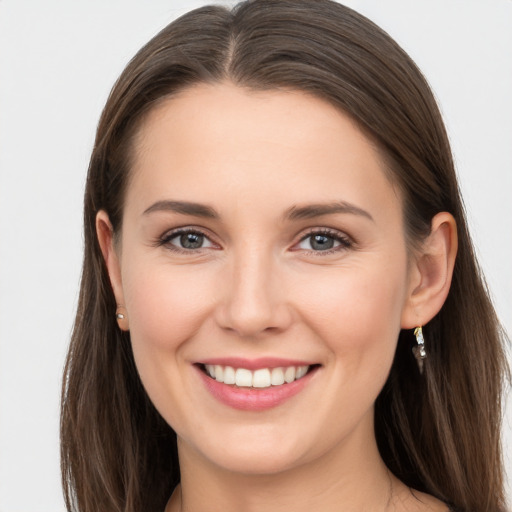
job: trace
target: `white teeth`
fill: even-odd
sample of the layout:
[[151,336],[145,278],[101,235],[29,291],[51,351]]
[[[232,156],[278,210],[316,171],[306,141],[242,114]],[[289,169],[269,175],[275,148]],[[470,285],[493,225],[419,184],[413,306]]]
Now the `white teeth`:
[[270,387],[271,381],[270,373],[269,369],[259,369],[255,371],[254,370],[252,386],[257,388],[261,388]]
[[284,378],[286,383],[290,383],[294,381],[296,376],[296,372],[295,367],[287,367],[284,373]]
[[224,371],[223,367],[219,365],[215,365],[215,379],[219,382],[223,382],[224,380]]
[[225,384],[229,384],[231,385],[236,383],[235,371],[234,368],[230,367],[231,366],[226,366],[224,370],[224,382]]
[[242,387],[251,387],[252,385],[252,377],[253,379],[252,372],[249,370],[241,368],[240,368],[236,370],[235,375],[235,382],[237,386]]
[[211,365],[205,365],[206,372],[211,378],[229,385],[235,385],[239,387],[243,387],[266,388],[272,386],[278,386],[286,383],[290,383],[305,376],[309,369],[309,366],[292,367],[264,368],[253,371],[242,368],[235,369],[231,366]]
[[299,366],[301,367],[297,367],[296,372],[295,379],[299,379],[306,375],[308,368],[307,366]]
[[283,368],[274,368],[273,370],[272,368],[271,379],[271,384],[275,386],[284,384],[285,381]]

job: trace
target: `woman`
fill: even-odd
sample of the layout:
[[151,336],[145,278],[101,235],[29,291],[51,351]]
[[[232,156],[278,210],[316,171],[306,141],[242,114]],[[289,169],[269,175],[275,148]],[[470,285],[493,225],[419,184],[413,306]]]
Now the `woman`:
[[499,429],[502,380],[506,369],[498,322],[478,271],[467,230],[445,130],[433,96],[417,67],[387,34],[359,14],[330,1],[256,0],[228,9],[213,7],[195,10],[169,25],[137,54],[116,83],[101,118],[89,170],[85,202],[85,256],[79,308],[66,368],[62,413],[63,476],[69,510],[185,510],[413,510],[504,511]]

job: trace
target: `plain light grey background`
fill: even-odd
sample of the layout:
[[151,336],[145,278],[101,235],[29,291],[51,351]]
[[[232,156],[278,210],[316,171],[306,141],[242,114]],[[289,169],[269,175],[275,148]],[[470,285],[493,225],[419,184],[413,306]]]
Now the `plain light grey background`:
[[[60,378],[76,304],[81,258],[82,242],[81,225],[83,184],[97,120],[114,80],[137,49],[175,16],[208,2],[179,0],[86,0],[70,2],[54,0],[0,0],[0,512],[49,512],[64,510],[60,487],[58,433]],[[509,333],[512,328],[512,0],[355,0],[346,2],[382,26],[403,45],[425,73],[438,98],[447,123],[474,239],[499,314]],[[512,478],[512,412],[505,419],[506,455],[508,471]]]

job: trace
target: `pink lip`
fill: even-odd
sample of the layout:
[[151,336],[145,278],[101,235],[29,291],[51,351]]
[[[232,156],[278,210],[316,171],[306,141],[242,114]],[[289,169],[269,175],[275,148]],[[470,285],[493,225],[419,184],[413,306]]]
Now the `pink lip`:
[[[304,389],[316,372],[317,367],[314,368],[303,377],[291,383],[286,383],[279,386],[273,386],[266,388],[246,388],[229,385],[219,382],[206,375],[200,367],[196,366],[197,372],[202,379],[207,389],[217,400],[226,405],[236,409],[250,411],[261,411],[275,407],[280,405]],[[278,366],[293,366],[290,364],[281,364]],[[234,365],[234,367],[245,368],[250,369],[246,367]]]
[[227,358],[215,358],[199,361],[198,364],[209,365],[213,365],[230,366],[236,369],[241,368],[247,369],[252,371],[263,368],[273,368],[295,366],[309,366],[315,364],[310,362],[272,357],[268,357],[253,359],[249,359],[234,357]]

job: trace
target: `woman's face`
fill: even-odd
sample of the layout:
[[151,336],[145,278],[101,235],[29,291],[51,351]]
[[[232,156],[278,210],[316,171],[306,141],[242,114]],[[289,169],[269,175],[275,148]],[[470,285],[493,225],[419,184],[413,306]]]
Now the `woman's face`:
[[316,460],[339,449],[355,453],[373,440],[373,404],[387,377],[411,291],[400,196],[385,175],[377,150],[349,118],[322,100],[302,93],[281,91],[253,92],[227,84],[195,86],[162,103],[150,113],[137,136],[132,178],[127,192],[120,244],[115,248],[118,260],[108,263],[118,302],[125,305],[134,354],[141,380],[157,409],[178,434],[181,452],[215,465],[244,473],[272,473]]

